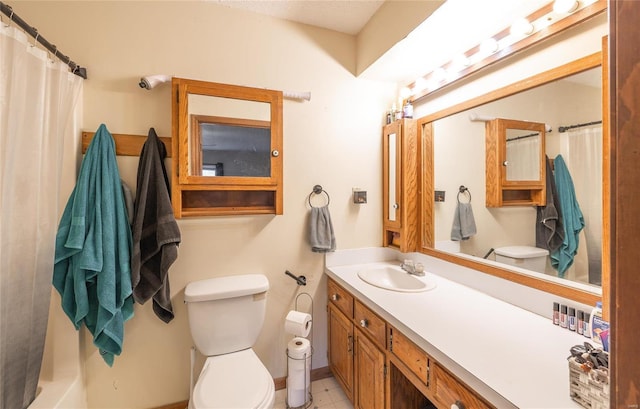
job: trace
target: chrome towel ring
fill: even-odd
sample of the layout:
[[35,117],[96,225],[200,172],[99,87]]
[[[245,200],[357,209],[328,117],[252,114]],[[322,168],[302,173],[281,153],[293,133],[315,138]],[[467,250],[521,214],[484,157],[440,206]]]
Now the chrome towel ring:
[[462,194],[466,194],[468,197],[468,203],[472,202],[471,201],[471,194],[468,188],[463,185],[462,184],[459,188],[459,191],[457,195],[457,202],[460,203],[460,195]]

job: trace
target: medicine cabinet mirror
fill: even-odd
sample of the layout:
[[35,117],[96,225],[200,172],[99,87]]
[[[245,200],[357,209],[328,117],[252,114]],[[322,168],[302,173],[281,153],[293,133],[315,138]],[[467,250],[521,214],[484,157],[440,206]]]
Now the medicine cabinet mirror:
[[486,121],[485,134],[485,150],[486,164],[485,168],[486,202],[486,207],[534,205],[541,206],[545,205],[545,178],[546,174],[545,159],[545,123],[499,118]]
[[[475,99],[473,104],[465,103],[419,119],[418,123],[423,146],[422,161],[433,174],[423,173],[423,209],[432,207],[434,216],[422,214],[422,252],[591,305],[600,298],[604,267],[603,258],[603,220],[608,209],[603,207],[603,186],[606,191],[609,182],[603,164],[604,155],[603,142],[608,140],[600,123],[603,119],[601,53],[597,53]],[[485,203],[485,185],[489,176],[485,154],[485,121],[476,118],[483,118],[496,124],[495,118],[520,118],[539,123],[534,128],[522,130],[506,121],[502,125],[504,139],[528,136],[508,143],[520,144],[523,151],[530,153],[529,158],[513,150],[513,155],[505,151],[508,169],[514,161],[530,161],[525,170],[502,173],[502,182],[511,186],[530,183],[544,174],[545,162],[540,160],[542,148],[551,160],[561,154],[571,171],[578,201],[584,215],[586,227],[580,235],[580,247],[571,267],[562,277],[551,266],[548,256],[543,271],[525,271],[514,264],[502,264],[495,261],[495,248],[519,245],[535,246],[536,207],[531,202],[520,206],[492,207]],[[456,204],[455,193],[460,185],[466,186],[472,195],[472,206],[478,233],[469,240],[451,241],[451,230]],[[434,190],[450,191],[445,202],[433,202]],[[558,127],[597,122],[568,132]]]
[[282,214],[282,92],[255,88],[177,78],[173,78],[173,134],[175,158],[172,188],[172,200],[176,217],[236,214]]

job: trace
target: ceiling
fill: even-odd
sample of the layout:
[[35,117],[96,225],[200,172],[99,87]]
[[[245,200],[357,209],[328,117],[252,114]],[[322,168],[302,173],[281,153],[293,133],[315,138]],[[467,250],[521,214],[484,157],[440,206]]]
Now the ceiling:
[[257,13],[328,29],[352,35],[359,33],[364,26],[382,5],[385,0],[215,0],[218,4],[228,7],[247,10]]
[[[364,78],[407,84],[447,62],[453,57],[475,46],[482,40],[493,35],[510,26],[517,18],[527,16],[552,0],[448,0],[402,40],[397,43],[361,74]],[[358,33],[385,2],[384,0],[210,0],[227,7],[235,8],[329,29],[353,35]],[[430,0],[385,0],[389,2],[414,1],[432,1]]]

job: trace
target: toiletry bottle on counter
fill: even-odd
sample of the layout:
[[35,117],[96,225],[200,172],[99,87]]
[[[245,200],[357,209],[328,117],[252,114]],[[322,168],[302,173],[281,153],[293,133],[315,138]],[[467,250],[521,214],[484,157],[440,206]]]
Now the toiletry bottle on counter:
[[602,332],[609,329],[609,323],[603,319],[602,314],[602,302],[597,302],[595,307],[592,311],[590,319],[590,331],[591,337],[593,341],[601,344],[602,342],[600,335]]
[[567,318],[568,320],[567,313],[567,306],[565,305],[561,305],[560,308],[560,324],[559,322],[560,327],[565,328],[567,328],[568,324]]
[[412,101],[407,100],[403,107],[403,118],[413,118],[413,106],[411,102]]
[[586,312],[584,312],[583,331],[582,335],[588,338],[591,338],[590,323],[590,313]]
[[555,325],[559,325],[560,321],[560,305],[558,302],[554,302],[553,305],[553,324]]
[[583,335],[584,331],[584,313],[582,310],[578,310],[577,313],[577,317],[576,332],[581,335]]
[[567,322],[568,320],[568,326],[569,330],[574,331],[576,330],[576,317],[575,308],[569,307],[568,310],[568,317]]

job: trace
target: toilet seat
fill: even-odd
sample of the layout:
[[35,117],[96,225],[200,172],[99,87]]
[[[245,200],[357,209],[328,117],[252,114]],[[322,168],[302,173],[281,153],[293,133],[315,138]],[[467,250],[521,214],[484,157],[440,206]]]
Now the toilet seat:
[[211,408],[272,409],[275,398],[275,389],[273,379],[253,350],[249,348],[241,351],[207,358],[193,392],[193,408],[200,409]]

